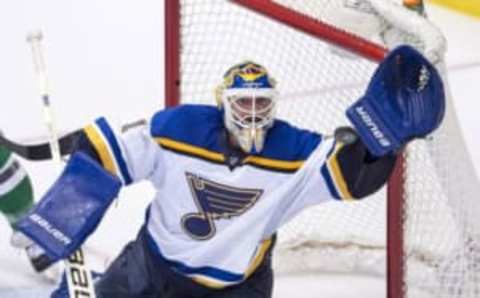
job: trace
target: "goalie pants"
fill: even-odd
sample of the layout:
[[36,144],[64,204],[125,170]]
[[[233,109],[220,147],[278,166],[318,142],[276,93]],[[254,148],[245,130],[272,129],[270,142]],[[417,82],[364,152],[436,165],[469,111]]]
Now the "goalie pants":
[[271,250],[255,272],[243,282],[237,285],[218,290],[205,287],[174,271],[162,260],[152,254],[148,247],[146,229],[142,228],[136,240],[128,244],[107,270],[104,276],[97,282],[95,287],[98,298],[195,298],[270,298],[272,294],[273,280],[273,274],[271,266]]

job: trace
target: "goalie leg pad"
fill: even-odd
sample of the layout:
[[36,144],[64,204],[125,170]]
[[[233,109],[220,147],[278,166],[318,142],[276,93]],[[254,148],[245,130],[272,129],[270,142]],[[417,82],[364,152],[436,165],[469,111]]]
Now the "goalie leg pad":
[[435,130],[442,122],[445,111],[445,97],[442,79],[435,68],[425,57],[410,46],[400,46],[391,52],[378,67],[370,83],[364,96],[351,106],[347,111],[347,116],[355,127],[361,139],[372,154],[376,156],[381,156],[398,151],[410,140],[423,137]]
[[64,259],[77,250],[89,235],[95,230],[108,207],[119,192],[121,185],[120,180],[105,170],[88,156],[82,153],[75,153],[69,161],[62,174],[31,212],[30,212],[18,222],[18,229],[24,233],[43,248],[51,259],[55,260]]

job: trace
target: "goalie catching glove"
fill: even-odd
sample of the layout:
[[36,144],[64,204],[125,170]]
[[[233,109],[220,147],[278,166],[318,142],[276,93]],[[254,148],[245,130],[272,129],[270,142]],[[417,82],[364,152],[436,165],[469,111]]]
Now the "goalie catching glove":
[[406,143],[415,138],[422,138],[438,128],[444,116],[445,108],[445,97],[442,79],[433,65],[421,54],[410,46],[400,46],[391,52],[378,67],[370,82],[365,95],[347,109],[347,116],[356,129],[363,142],[373,155],[380,156],[399,151]]
[[31,212],[18,221],[17,228],[44,249],[49,258],[55,261],[66,258],[79,248],[85,240],[96,228],[107,209],[120,190],[121,184],[120,180],[106,171],[92,159],[83,153],[75,153],[71,158],[62,174]]

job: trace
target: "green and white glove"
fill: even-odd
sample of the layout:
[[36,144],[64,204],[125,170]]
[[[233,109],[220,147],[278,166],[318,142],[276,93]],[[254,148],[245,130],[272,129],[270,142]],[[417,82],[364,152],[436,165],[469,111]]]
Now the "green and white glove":
[[17,248],[24,249],[35,271],[39,272],[43,271],[52,264],[42,248],[35,244],[27,237],[15,229],[15,225],[19,218],[25,215],[34,205],[34,195],[31,181],[26,171],[18,160],[10,151],[5,148],[0,146],[0,213],[3,214],[13,229],[11,239],[11,245]]
[[4,215],[12,227],[15,228],[15,222],[22,216],[32,207],[34,202],[32,185],[27,173],[18,160],[8,150],[3,147],[0,147],[0,213]]

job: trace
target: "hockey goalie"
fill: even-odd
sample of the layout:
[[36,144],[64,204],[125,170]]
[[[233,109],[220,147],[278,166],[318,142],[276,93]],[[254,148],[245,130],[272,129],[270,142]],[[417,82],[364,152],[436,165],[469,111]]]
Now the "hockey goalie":
[[[217,106],[197,105],[184,105],[159,111],[150,120],[148,125],[137,126],[121,134],[117,133],[105,118],[100,118],[83,129],[76,142],[75,150],[61,175],[31,212],[18,222],[17,228],[42,247],[53,262],[64,259],[74,252],[96,228],[111,203],[118,195],[121,188],[142,180],[149,180],[157,191],[146,213],[145,221],[136,238],[126,246],[95,285],[96,297],[272,297],[273,275],[271,261],[277,230],[305,208],[332,200],[359,200],[378,190],[385,183],[392,171],[397,156],[404,146],[413,139],[426,137],[440,125],[445,111],[445,97],[441,78],[434,66],[418,51],[408,46],[400,46],[391,52],[378,67],[362,97],[349,107],[346,113],[353,127],[340,127],[333,138],[295,127],[286,122],[275,118],[277,99],[276,82],[267,69],[253,61],[241,62],[227,70],[216,92]],[[51,297],[66,297],[69,293],[62,285]]]

